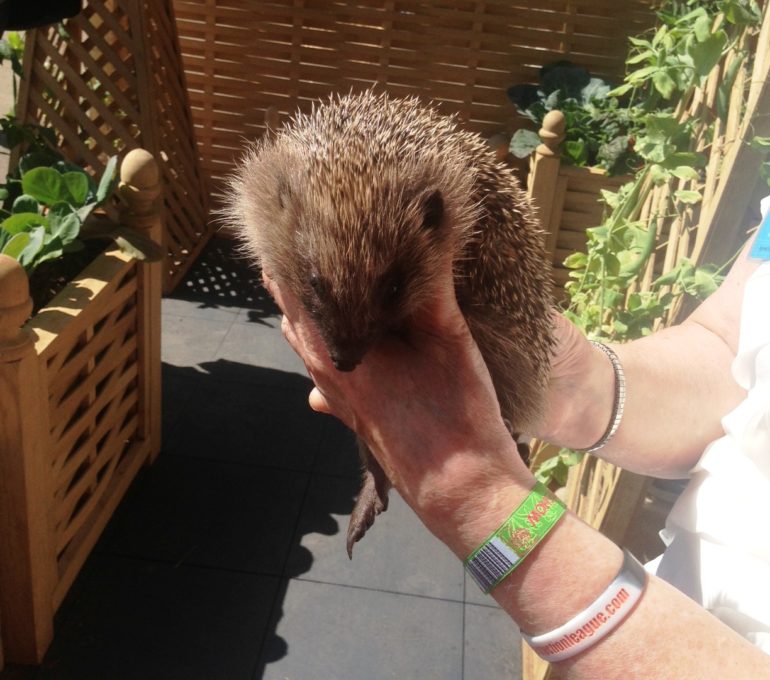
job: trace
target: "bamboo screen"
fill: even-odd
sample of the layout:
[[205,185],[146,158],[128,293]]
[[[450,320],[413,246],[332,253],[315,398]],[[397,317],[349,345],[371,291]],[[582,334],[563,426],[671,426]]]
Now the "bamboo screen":
[[628,37],[653,23],[643,0],[595,0],[580,2],[569,0],[546,0],[542,2],[459,0],[436,2],[381,0],[330,1],[318,0],[173,0],[196,131],[206,174],[217,179],[226,175],[247,139],[254,139],[264,131],[265,109],[275,106],[283,115],[309,107],[310,102],[335,91],[347,92],[377,84],[397,96],[416,95],[437,101],[446,112],[458,113],[469,128],[488,136],[508,127],[515,111],[505,95],[510,84],[537,81],[539,67],[566,57],[599,75],[621,77]]
[[[207,193],[199,167],[194,133],[179,54],[171,0],[134,0],[101,2],[88,0],[79,15],[64,22],[65,34],[53,26],[28,33],[24,64],[25,74],[19,98],[19,118],[26,122],[34,121],[53,127],[58,134],[62,151],[71,161],[83,164],[96,174],[101,174],[109,157],[140,146],[150,151],[158,160],[163,178],[166,213],[166,244],[168,252],[165,290],[170,290],[183,275],[211,232],[207,224]],[[110,207],[111,218],[117,211]]]

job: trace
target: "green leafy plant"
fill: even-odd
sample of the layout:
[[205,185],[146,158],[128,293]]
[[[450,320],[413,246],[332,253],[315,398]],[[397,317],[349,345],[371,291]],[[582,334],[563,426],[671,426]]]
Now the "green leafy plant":
[[[571,273],[565,289],[569,299],[564,313],[590,338],[619,343],[648,335],[687,296],[703,300],[717,288],[727,267],[700,266],[682,257],[671,270],[654,278],[643,290],[638,284],[655,249],[659,223],[672,219],[673,214],[641,214],[641,208],[655,187],[667,184],[672,188],[664,210],[680,214],[703,200],[698,187],[702,182],[709,142],[716,118],[724,120],[737,73],[749,57],[737,39],[746,26],[758,25],[762,14],[752,0],[668,0],[659,11],[659,26],[648,35],[630,39],[629,69],[622,85],[607,93],[609,98],[625,97],[630,115],[634,117],[634,152],[641,162],[634,179],[615,192],[602,192],[607,209],[601,225],[587,230],[587,251],[572,254],[564,263]],[[715,105],[701,110],[698,115],[684,113],[694,89],[703,86],[711,71],[731,51],[731,55],[717,89]],[[542,482],[565,484],[569,468],[580,460],[582,454],[563,448],[538,467],[535,474]],[[770,150],[770,138],[755,137],[750,145],[761,152]],[[762,172],[770,185],[770,162],[765,162]]]
[[13,126],[22,140],[30,140],[31,151],[20,158],[17,168],[9,174],[6,184],[2,189],[4,201],[0,226],[0,252],[15,258],[31,274],[43,263],[81,251],[84,239],[111,239],[124,251],[139,260],[158,261],[163,257],[163,250],[149,238],[139,232],[115,223],[90,219],[94,210],[111,198],[114,189],[117,156],[113,156],[108,162],[99,183],[82,168],[65,160],[60,153],[50,146],[51,132],[36,126],[21,126],[14,122]]
[[79,238],[84,222],[95,208],[104,203],[112,192],[117,157],[112,157],[98,186],[90,176],[80,168],[58,159],[52,166],[32,165],[37,159],[25,156],[20,165],[22,172],[18,181],[22,192],[13,199],[10,214],[0,224],[0,252],[15,258],[31,273],[42,263],[82,249],[82,243]]
[[[625,174],[640,164],[634,148],[634,138],[640,126],[633,110],[623,105],[618,98],[608,96],[610,85],[600,78],[592,77],[586,69],[563,60],[542,68],[538,85],[524,84],[512,86],[507,93],[519,113],[540,126],[548,111],[559,110],[564,114],[566,124],[562,158],[571,165],[603,167],[611,174]],[[540,143],[538,135],[531,130],[521,129],[513,135],[510,146],[511,153],[520,159],[529,156]]]

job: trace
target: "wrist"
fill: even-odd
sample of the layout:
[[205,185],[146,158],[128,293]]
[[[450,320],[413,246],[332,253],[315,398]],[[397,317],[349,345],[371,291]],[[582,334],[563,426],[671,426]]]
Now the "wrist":
[[586,343],[587,347],[581,369],[574,375],[554,381],[549,390],[548,418],[542,432],[537,433],[538,437],[551,443],[574,449],[586,449],[594,445],[606,432],[612,418],[615,399],[615,373],[612,363],[605,352],[595,345]]
[[491,464],[483,455],[476,452],[450,457],[441,473],[457,482],[449,484],[429,484],[426,492],[421,495],[419,513],[427,527],[459,557],[463,560],[509,517],[513,509],[518,506],[529,493],[535,481],[519,457],[515,445],[511,442],[510,449],[504,459],[508,465]]

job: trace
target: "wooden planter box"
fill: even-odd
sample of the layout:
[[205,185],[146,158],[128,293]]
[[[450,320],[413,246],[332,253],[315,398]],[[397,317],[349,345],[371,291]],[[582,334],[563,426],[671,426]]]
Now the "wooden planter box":
[[[144,264],[113,248],[100,255],[45,307],[27,321],[31,307],[26,274],[14,259],[0,256],[0,633],[7,661],[22,663],[40,663],[53,635],[53,616],[138,469],[157,455],[160,445],[160,307],[162,263]],[[146,231],[158,242],[162,237],[157,166],[149,152],[137,150],[130,153],[122,164],[120,194],[126,200],[120,222]]]
[[542,142],[531,158],[528,182],[528,193],[538,211],[542,226],[546,233],[546,248],[552,263],[556,297],[561,298],[563,288],[569,277],[569,270],[563,266],[564,260],[574,252],[585,252],[587,238],[586,229],[601,224],[605,207],[601,200],[601,190],[616,191],[632,178],[628,176],[610,176],[604,171],[597,168],[569,166],[562,164],[560,146],[564,138],[564,118],[560,111],[552,111],[547,115],[539,132]]

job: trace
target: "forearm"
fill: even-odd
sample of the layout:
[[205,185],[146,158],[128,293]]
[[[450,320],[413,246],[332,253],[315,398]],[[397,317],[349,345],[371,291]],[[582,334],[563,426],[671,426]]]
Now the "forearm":
[[[614,437],[598,453],[602,458],[628,469],[659,477],[684,477],[698,459],[706,445],[722,434],[721,418],[739,403],[745,393],[733,380],[730,370],[735,351],[720,337],[693,319],[682,324],[630,343],[613,346],[622,364],[626,380],[626,400],[622,421]],[[566,388],[575,390],[575,397],[566,400],[569,405],[551,431],[542,433],[543,439],[574,448],[587,448],[599,439],[607,427],[612,409],[615,377],[609,360],[599,349],[592,349],[585,383]]]
[[[639,603],[630,614],[611,634],[583,653],[558,664],[560,677],[578,680],[584,678],[661,678],[764,677],[770,670],[770,659],[680,592],[652,576]],[[591,604],[617,574],[622,558],[620,550],[606,538],[568,512],[534,551],[491,594],[524,632],[535,635],[557,628]],[[463,560],[525,499],[533,482],[526,473],[512,466],[510,478],[485,491],[466,489],[465,497],[474,508],[462,504],[455,512],[445,506],[439,514],[425,508],[418,509],[424,522]],[[485,508],[480,498],[493,499]]]
[[[616,434],[598,455],[625,468],[656,476],[684,476],[696,462],[707,444],[722,434],[721,419],[740,402],[745,394],[732,378],[731,365],[738,347],[744,286],[759,264],[747,256],[752,244],[748,242],[720,288],[683,323],[638,340],[615,346],[626,376],[626,404],[622,422]],[[587,351],[587,343],[575,337],[577,330],[562,327],[563,346],[554,359],[547,415],[536,435],[547,441],[572,448],[588,448],[599,439],[607,427],[612,409],[614,375],[608,358],[598,349]]]

